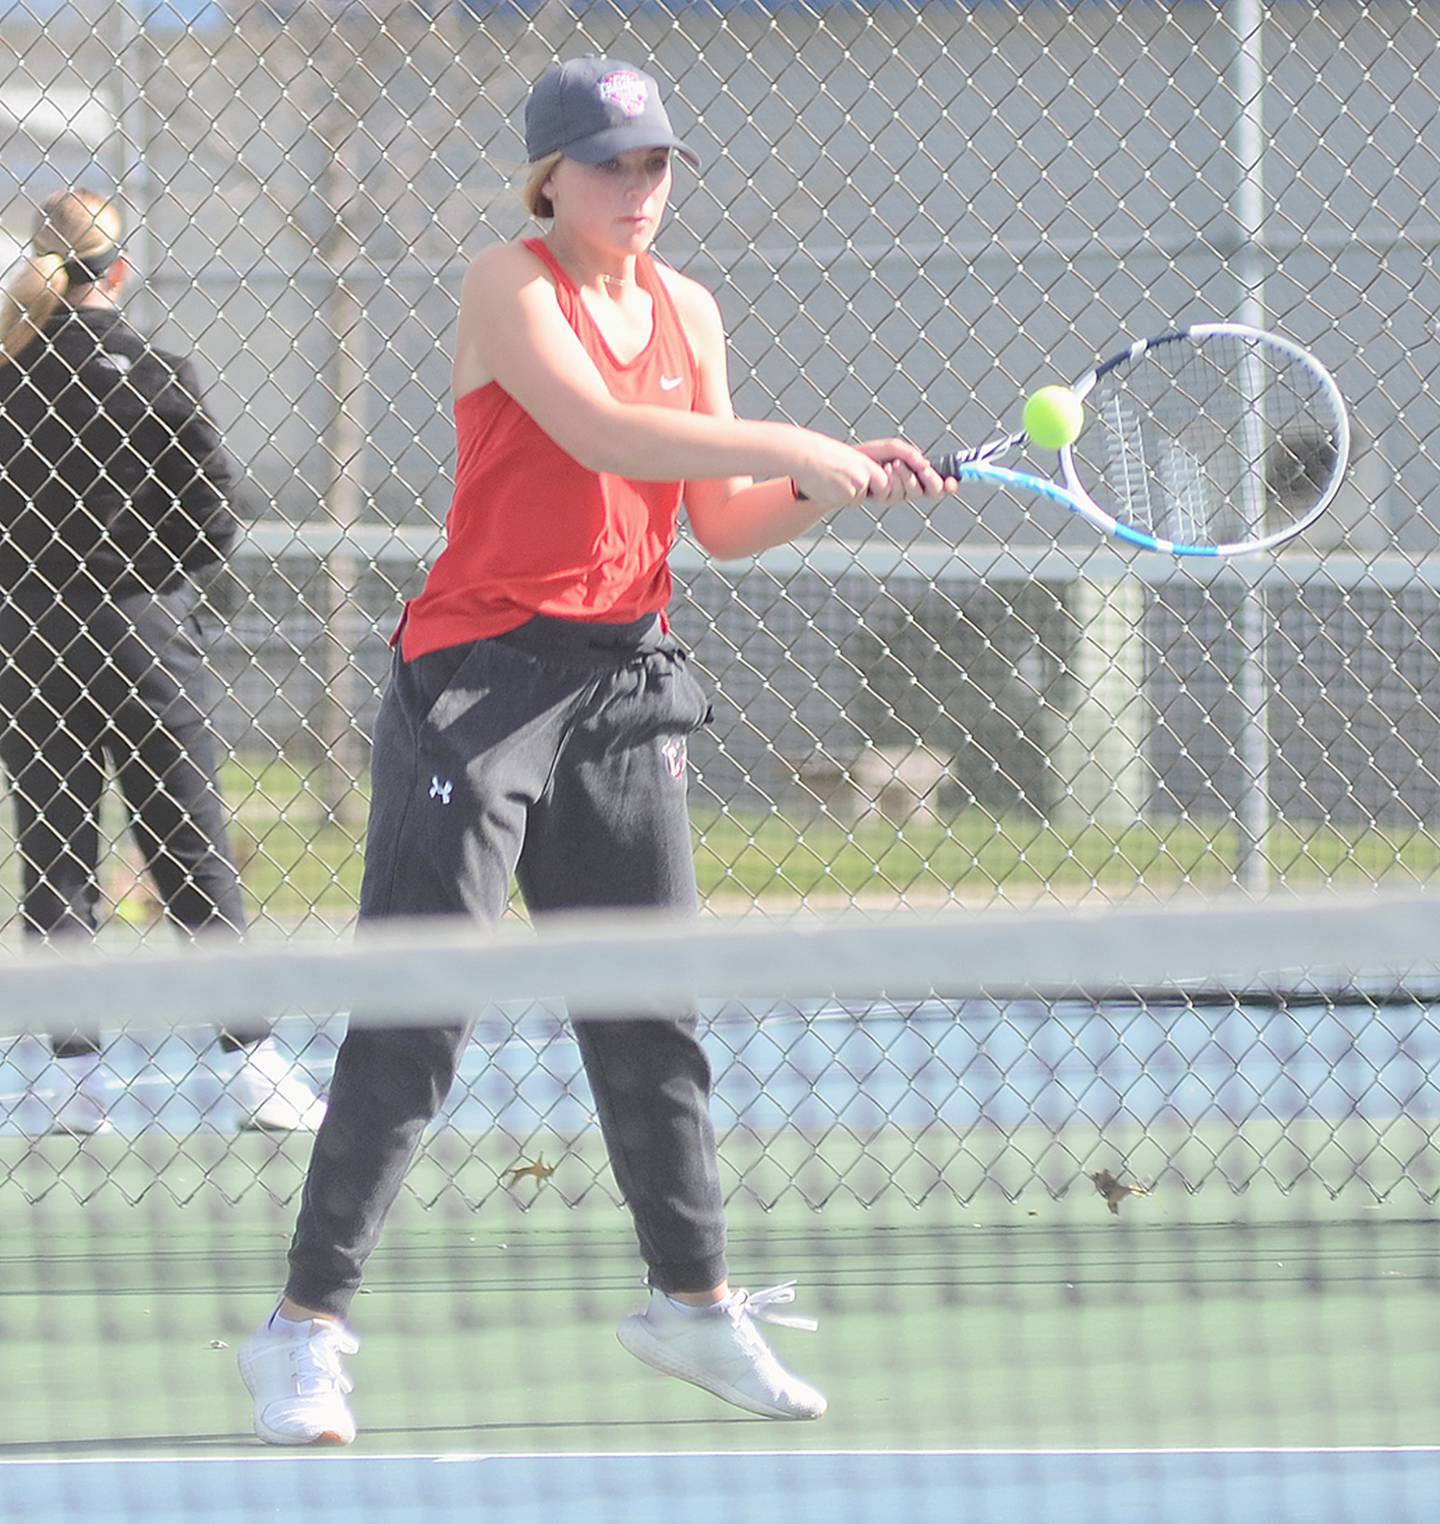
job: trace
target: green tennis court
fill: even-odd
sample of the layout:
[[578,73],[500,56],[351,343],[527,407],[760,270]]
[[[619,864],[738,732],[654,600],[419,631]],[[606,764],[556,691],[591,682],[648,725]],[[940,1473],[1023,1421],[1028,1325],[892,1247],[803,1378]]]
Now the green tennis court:
[[[640,1296],[638,1262],[625,1218],[611,1205],[566,1206],[541,1195],[533,1209],[466,1213],[402,1203],[353,1318],[363,1346],[352,1365],[361,1433],[325,1496],[355,1488],[380,1518],[387,1485],[443,1508],[514,1483],[513,1507],[550,1497],[550,1517],[590,1518],[613,1486],[638,1508],[679,1490],[695,1498],[720,1475],[755,1499],[758,1518],[802,1481],[781,1460],[813,1455],[802,1485],[835,1490],[838,1518],[879,1518],[901,1507],[969,1497],[978,1518],[1030,1517],[1047,1484],[1092,1487],[1116,1509],[1129,1488],[1182,1503],[1196,1452],[1210,1452],[1210,1480],[1259,1471],[1241,1493],[1324,1501],[1326,1467],[1379,1468],[1364,1486],[1416,1486],[1440,1427],[1440,1334],[1435,1321],[1437,1215],[1431,1208],[1247,1196],[1136,1200],[1113,1220],[1099,1196],[916,1209],[736,1210],[731,1255],[740,1284],[800,1281],[800,1309],[821,1319],[819,1334],[778,1333],[784,1354],[830,1396],[824,1421],[792,1426],[753,1420],[629,1360],[612,1327]],[[221,1492],[282,1500],[307,1476],[252,1439],[233,1349],[268,1308],[283,1262],[289,1212],[269,1205],[80,1204],[53,1200],[3,1206],[5,1382],[0,1387],[0,1473],[5,1497],[77,1496],[123,1474],[128,1505],[162,1510],[190,1462],[239,1461]],[[434,1457],[525,1456],[529,1472],[435,1467]],[[1402,1465],[1378,1457],[1415,1446]],[[59,1462],[125,1462],[120,1470]]]

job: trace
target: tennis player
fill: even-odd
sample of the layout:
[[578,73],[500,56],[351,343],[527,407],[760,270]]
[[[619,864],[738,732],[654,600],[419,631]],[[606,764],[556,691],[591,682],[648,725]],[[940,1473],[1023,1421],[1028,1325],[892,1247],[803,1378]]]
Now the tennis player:
[[[708,720],[708,704],[665,620],[678,511],[684,502],[696,539],[717,558],[746,557],[789,540],[835,509],[867,499],[877,507],[950,490],[913,446],[896,438],[852,446],[797,426],[735,419],[727,382],[726,338],[713,296],[649,255],[671,191],[672,156],[696,157],[674,134],[653,78],[625,62],[585,57],[550,70],[534,87],[526,108],[527,208],[549,228],[545,235],[485,250],[464,280],[454,370],[459,460],[445,548],[404,617],[376,732],[361,919],[464,912],[489,927],[502,917],[513,872],[532,913],[628,907],[694,911],[697,900],[686,800],[686,738]],[[576,1032],[614,1172],[631,1210],[651,1289],[648,1306],[620,1325],[621,1343],[643,1361],[752,1413],[783,1419],[819,1418],[825,1397],[782,1367],[755,1325],[762,1320],[814,1327],[773,1311],[795,1295],[788,1285],[751,1295],[728,1285],[721,1189],[708,1103],[711,1077],[692,1012],[636,1013],[636,1019],[576,1021]],[[275,1444],[347,1443],[355,1434],[342,1358],[358,1346],[343,1320],[422,1134],[450,1089],[468,1028],[433,1031],[352,1029],[342,1048],[305,1186],[283,1301],[239,1355],[260,1438]]]

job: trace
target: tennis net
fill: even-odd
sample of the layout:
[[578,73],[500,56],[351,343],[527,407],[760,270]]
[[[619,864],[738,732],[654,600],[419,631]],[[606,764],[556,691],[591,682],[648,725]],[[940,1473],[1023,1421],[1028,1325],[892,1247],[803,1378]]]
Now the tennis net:
[[[691,1520],[758,1519],[1037,1521],[1417,1521],[1430,1517],[1440,1478],[1435,1186],[1440,907],[1416,897],[686,927],[647,920],[555,922],[544,934],[487,940],[451,925],[389,929],[354,946],[0,964],[0,1042],[103,1019],[139,1052],[202,1051],[206,1024],[278,1019],[277,1041],[307,1061],[324,1089],[342,1021],[404,1029],[415,1042],[457,1014],[478,1023],[451,1111],[428,1133],[350,1314],[357,1442],[343,1451],[283,1451],[256,1441],[235,1355],[275,1305],[311,1138],[252,1132],[213,1140],[141,1105],[107,1133],[0,1138],[4,1381],[0,1383],[0,1519]],[[711,1062],[732,1282],[758,1291],[796,1281],[793,1310],[820,1328],[762,1330],[784,1361],[829,1398],[820,1422],[771,1423],[645,1367],[615,1341],[616,1324],[646,1304],[643,1263],[607,1159],[561,1001],[600,1024],[694,999]],[[960,1127],[954,1095],[977,1111]]]

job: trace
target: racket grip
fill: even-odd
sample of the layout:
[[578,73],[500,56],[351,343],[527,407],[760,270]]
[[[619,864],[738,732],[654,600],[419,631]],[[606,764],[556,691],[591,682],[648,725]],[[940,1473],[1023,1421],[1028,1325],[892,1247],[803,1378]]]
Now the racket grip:
[[[960,458],[953,454],[947,454],[938,460],[929,462],[932,467],[942,479],[956,475],[956,467]],[[801,491],[792,477],[790,484],[794,500],[801,502],[809,501],[808,495]]]

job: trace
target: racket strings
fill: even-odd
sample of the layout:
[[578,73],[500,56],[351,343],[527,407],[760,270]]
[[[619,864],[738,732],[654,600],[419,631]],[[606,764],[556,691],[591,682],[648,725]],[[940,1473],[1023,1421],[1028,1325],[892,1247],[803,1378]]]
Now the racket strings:
[[1139,358],[1104,375],[1089,400],[1099,428],[1082,447],[1092,456],[1084,464],[1109,501],[1097,500],[1116,519],[1162,540],[1191,545],[1222,544],[1259,538],[1303,519],[1327,491],[1338,458],[1339,424],[1323,381],[1294,356],[1261,340],[1230,334],[1150,348]]

